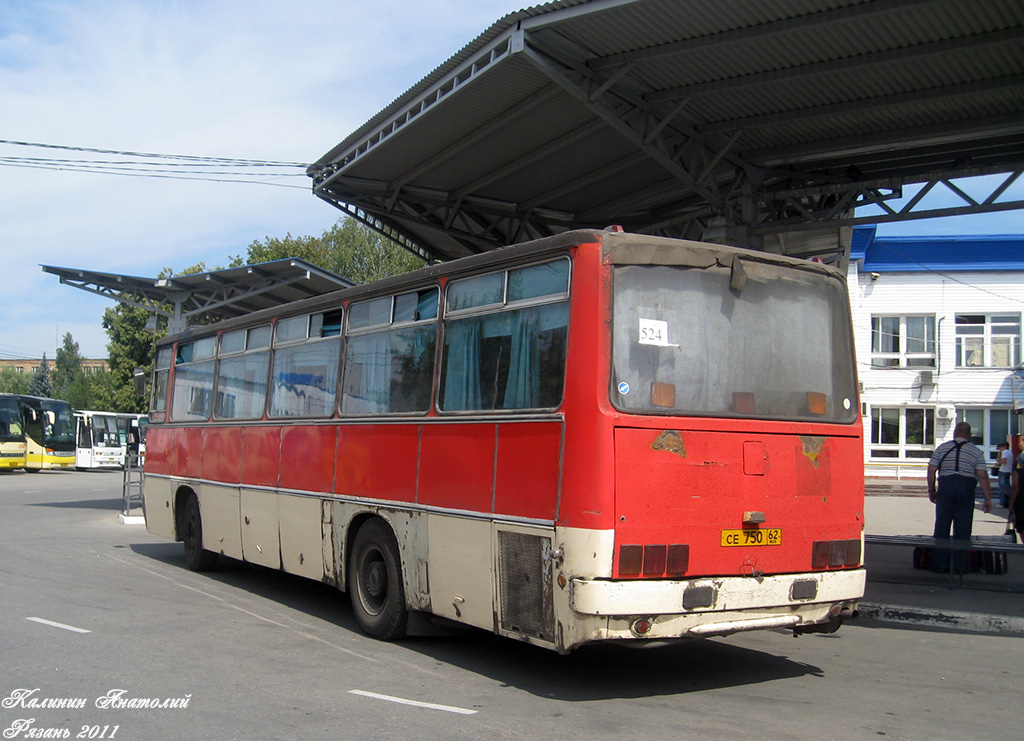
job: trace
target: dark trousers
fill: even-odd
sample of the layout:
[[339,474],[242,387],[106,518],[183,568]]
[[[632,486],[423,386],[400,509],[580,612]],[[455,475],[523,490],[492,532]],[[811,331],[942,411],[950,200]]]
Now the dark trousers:
[[[952,524],[952,539],[957,540],[971,540],[975,501],[974,492],[977,485],[977,478],[953,474],[939,477],[936,501],[936,517],[933,537],[937,539],[949,539]],[[950,551],[937,548],[933,556],[933,567],[944,570],[950,566]],[[953,570],[964,572],[967,558],[967,551],[953,551]]]

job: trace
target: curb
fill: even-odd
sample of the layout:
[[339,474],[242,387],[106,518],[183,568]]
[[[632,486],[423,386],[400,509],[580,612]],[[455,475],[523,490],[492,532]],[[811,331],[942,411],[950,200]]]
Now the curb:
[[859,616],[884,622],[975,632],[1024,636],[1024,618],[977,613],[928,609],[916,607],[861,602],[858,607]]

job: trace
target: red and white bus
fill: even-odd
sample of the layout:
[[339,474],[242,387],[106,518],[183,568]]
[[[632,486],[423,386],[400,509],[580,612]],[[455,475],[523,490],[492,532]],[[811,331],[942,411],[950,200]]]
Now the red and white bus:
[[183,541],[187,564],[196,571],[213,567],[219,554],[326,582],[348,591],[362,629],[384,640],[404,635],[409,611],[421,611],[564,652],[594,640],[714,636],[767,628],[830,632],[853,613],[864,590],[862,441],[845,276],[825,265],[728,247],[604,231],[576,231],[483,254],[180,333],[157,343],[144,493],[149,531]]

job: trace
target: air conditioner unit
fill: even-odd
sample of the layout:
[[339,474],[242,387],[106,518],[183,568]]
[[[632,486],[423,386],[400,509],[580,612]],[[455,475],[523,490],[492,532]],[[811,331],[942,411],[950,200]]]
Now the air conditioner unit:
[[919,372],[919,376],[920,382],[922,386],[927,386],[934,385],[934,378],[932,370],[924,370]]
[[950,407],[944,406],[942,407],[938,407],[936,411],[937,416],[942,419],[952,419],[955,415],[955,407]]

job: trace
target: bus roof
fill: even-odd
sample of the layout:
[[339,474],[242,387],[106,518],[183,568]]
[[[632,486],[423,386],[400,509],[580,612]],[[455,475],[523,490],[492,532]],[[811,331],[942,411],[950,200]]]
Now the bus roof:
[[743,273],[753,270],[756,274],[797,269],[846,281],[841,272],[825,264],[781,255],[717,244],[605,230],[573,230],[553,236],[492,250],[485,253],[427,267],[411,272],[254,312],[248,315],[209,324],[191,327],[176,335],[168,335],[158,340],[157,347],[178,341],[207,336],[215,332],[248,326],[280,316],[296,315],[336,305],[343,300],[347,301],[414,288],[443,276],[455,277],[489,267],[558,253],[578,244],[597,243],[602,245],[605,260],[611,264],[630,265],[656,264],[706,268],[714,266],[733,268],[741,261]]

